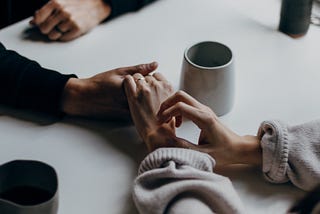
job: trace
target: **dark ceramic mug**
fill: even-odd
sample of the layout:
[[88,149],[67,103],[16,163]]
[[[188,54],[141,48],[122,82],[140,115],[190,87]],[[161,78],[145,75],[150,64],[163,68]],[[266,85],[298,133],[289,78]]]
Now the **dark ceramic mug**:
[[39,161],[23,160],[16,160],[4,164],[0,166],[0,214],[56,214],[58,210],[58,181],[57,174],[53,167]]

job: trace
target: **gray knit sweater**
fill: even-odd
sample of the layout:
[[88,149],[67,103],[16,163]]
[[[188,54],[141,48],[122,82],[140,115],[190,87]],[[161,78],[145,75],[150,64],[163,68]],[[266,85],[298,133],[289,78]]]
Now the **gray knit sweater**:
[[[161,148],[148,155],[140,165],[139,172],[134,184],[133,195],[134,200],[138,209],[141,214],[161,214],[165,213],[176,214],[191,214],[195,213],[199,214],[216,213],[245,213],[244,208],[240,200],[229,179],[225,177],[214,173],[215,160],[206,154],[191,150],[176,148]],[[320,184],[320,120],[319,120],[296,126],[290,126],[278,121],[266,121],[261,124],[258,133],[261,143],[263,154],[263,165],[262,170],[265,177],[268,181],[275,183],[284,183],[290,181],[298,187],[304,190],[309,190]]]

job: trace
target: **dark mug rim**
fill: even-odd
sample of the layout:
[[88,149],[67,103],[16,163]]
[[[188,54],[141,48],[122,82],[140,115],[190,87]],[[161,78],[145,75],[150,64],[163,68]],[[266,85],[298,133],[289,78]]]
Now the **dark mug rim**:
[[54,200],[55,200],[58,194],[58,176],[56,170],[50,165],[44,162],[36,160],[31,160],[19,159],[17,160],[13,160],[0,165],[0,168],[5,166],[20,163],[24,163],[22,164],[29,163],[38,164],[43,166],[50,170],[53,176],[54,182],[54,191],[52,192],[52,196],[46,200],[45,200],[41,202],[30,205],[25,205],[9,200],[2,198],[0,198],[0,202],[1,201],[16,207],[25,209],[28,208],[32,208],[40,206],[43,206],[50,203]]

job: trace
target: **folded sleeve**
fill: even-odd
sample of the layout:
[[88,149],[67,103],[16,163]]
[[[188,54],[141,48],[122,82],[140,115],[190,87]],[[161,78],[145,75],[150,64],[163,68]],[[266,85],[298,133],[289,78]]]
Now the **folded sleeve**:
[[105,0],[107,4],[108,3],[111,6],[112,10],[110,17],[112,18],[116,16],[118,16],[125,13],[135,11],[140,9],[144,6],[152,2],[157,1],[155,0]]
[[280,121],[264,121],[259,128],[258,135],[261,141],[261,145],[263,153],[263,165],[262,169],[265,177],[268,181],[275,183],[284,183],[290,181],[296,186],[304,190],[310,190],[320,184],[320,120],[316,120],[304,124],[293,126],[288,125]]
[[59,115],[60,113],[60,103],[64,87],[69,78],[77,76],[74,75],[64,75],[52,70],[46,69],[42,67],[36,62],[28,59],[11,50],[6,50],[4,46],[0,42],[0,104],[2,104],[18,108],[24,108]]
[[140,166],[138,176],[135,181],[133,191],[133,197],[139,212],[143,214],[182,213],[243,213],[243,206],[229,179],[214,173],[213,168],[216,162],[209,155],[192,150],[176,148],[161,148],[148,155]]

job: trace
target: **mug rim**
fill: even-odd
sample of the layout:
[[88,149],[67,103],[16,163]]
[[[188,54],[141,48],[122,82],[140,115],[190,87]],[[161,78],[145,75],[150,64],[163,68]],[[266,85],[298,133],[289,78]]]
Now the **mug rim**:
[[35,204],[29,205],[25,205],[9,200],[1,198],[0,197],[0,202],[3,202],[14,207],[21,209],[33,209],[37,207],[42,207],[55,202],[56,200],[58,204],[59,187],[59,183],[58,176],[57,172],[54,167],[45,162],[39,160],[21,159],[17,159],[15,160],[11,160],[11,161],[0,164],[0,167],[2,167],[18,163],[27,164],[31,163],[32,164],[36,164],[41,165],[45,167],[50,170],[53,174],[53,175],[55,190],[50,198],[42,202]]
[[[207,70],[220,69],[229,66],[233,61],[233,53],[231,49],[226,45],[222,43],[214,41],[208,40],[204,41],[198,42],[188,46],[184,52],[184,58],[188,63],[197,68]],[[222,65],[218,66],[214,66],[210,67],[203,66],[196,64],[190,60],[188,56],[187,55],[188,51],[193,47],[197,45],[198,45],[203,43],[213,43],[218,44],[224,47],[230,51],[231,55],[231,56],[230,60],[226,63]]]

